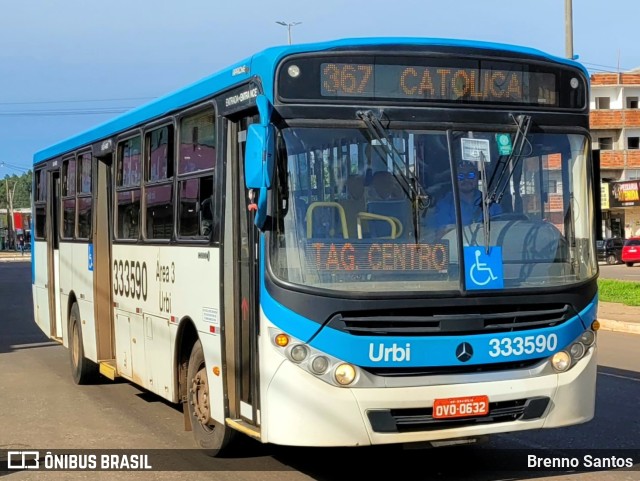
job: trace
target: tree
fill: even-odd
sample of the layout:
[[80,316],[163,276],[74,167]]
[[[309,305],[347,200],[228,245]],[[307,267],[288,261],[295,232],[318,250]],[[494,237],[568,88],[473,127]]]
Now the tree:
[[20,208],[27,208],[31,207],[32,175],[32,171],[29,171],[20,176],[14,175],[6,175],[4,179],[0,181],[0,208],[8,209],[7,188],[6,184],[8,181],[8,190],[13,193],[13,209]]

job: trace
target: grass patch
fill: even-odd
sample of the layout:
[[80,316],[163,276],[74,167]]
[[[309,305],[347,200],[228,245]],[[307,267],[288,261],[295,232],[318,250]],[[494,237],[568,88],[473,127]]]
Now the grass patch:
[[631,306],[640,306],[640,282],[633,282],[605,279],[598,279],[599,295],[599,301],[620,303]]

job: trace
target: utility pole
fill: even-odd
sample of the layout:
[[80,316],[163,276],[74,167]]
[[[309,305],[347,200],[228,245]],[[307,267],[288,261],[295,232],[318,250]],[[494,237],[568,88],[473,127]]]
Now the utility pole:
[[13,188],[9,191],[9,177],[5,176],[5,181],[7,201],[7,247],[9,248],[15,244],[14,240],[13,221],[13,201],[17,182],[14,182]]
[[573,50],[573,37],[572,14],[572,0],[565,0],[565,43],[566,57],[572,60],[574,55]]

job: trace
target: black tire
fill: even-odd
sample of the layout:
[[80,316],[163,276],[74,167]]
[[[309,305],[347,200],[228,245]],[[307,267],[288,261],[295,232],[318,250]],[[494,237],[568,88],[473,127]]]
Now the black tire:
[[632,262],[626,262],[626,266],[629,267],[633,267],[634,265],[634,263]]
[[80,385],[95,382],[98,374],[98,365],[88,359],[84,355],[84,350],[82,340],[82,334],[80,317],[78,304],[74,303],[71,309],[69,319],[69,347],[72,376],[75,383]]
[[613,254],[609,254],[606,259],[607,264],[612,265],[617,264],[618,261],[617,260],[616,256]]
[[189,360],[187,374],[187,399],[186,406],[192,426],[192,431],[196,445],[200,448],[204,449],[209,456],[222,456],[229,453],[237,433],[227,426],[214,421],[209,423],[203,418],[208,418],[210,410],[208,400],[208,389],[207,372],[201,343],[198,339],[193,346]]

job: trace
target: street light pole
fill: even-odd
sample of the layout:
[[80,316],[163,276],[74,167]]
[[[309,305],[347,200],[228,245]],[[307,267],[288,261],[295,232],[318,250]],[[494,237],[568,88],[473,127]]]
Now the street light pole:
[[567,58],[572,59],[574,55],[573,50],[573,38],[572,15],[572,0],[565,0],[565,46],[566,54]]
[[9,177],[5,176],[5,181],[7,200],[7,248],[11,247],[14,243],[11,241],[14,239],[13,224],[13,201],[15,193],[17,182],[15,182],[11,191],[9,189]]
[[277,24],[287,27],[288,31],[288,44],[290,45],[292,44],[291,31],[291,27],[301,24],[303,22],[295,22],[289,23],[282,21],[276,21]]

